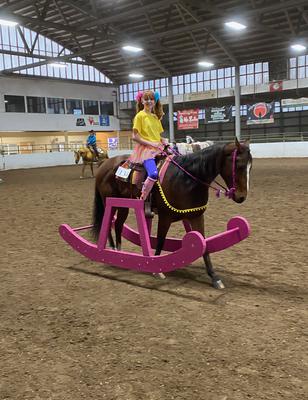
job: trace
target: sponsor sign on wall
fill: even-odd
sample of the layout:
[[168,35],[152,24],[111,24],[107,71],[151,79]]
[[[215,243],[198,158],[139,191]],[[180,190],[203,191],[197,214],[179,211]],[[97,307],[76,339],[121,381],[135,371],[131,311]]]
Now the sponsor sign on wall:
[[294,106],[292,107],[299,106],[307,106],[308,104],[308,98],[302,97],[303,98],[293,99],[282,99],[281,102],[282,107],[287,107]]
[[250,106],[248,106],[247,117],[247,125],[260,124],[265,124],[274,123],[274,102],[270,103],[267,103],[261,102]]
[[230,106],[224,106],[220,107],[207,107],[206,110],[206,123],[213,123],[226,122],[230,122],[232,118],[232,107]]
[[269,83],[269,91],[272,92],[282,91],[283,89],[283,81],[281,80],[277,81],[274,81]]
[[96,116],[87,116],[87,125],[94,126],[99,125],[99,116],[95,115]]
[[184,101],[196,101],[206,99],[216,98],[217,96],[217,91],[215,90],[209,90],[204,92],[190,93],[184,94]]
[[118,137],[109,137],[108,140],[108,150],[117,150],[118,148]]
[[109,115],[100,115],[99,118],[99,122],[100,126],[110,126],[110,122]]
[[192,109],[190,110],[186,110],[178,111],[177,114],[177,126],[178,130],[193,129],[198,129],[199,125],[199,110],[197,109]]

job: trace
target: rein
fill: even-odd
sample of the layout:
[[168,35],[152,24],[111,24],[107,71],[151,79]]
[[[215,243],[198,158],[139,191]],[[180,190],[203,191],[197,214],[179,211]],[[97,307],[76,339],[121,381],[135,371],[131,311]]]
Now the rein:
[[[231,188],[227,188],[215,180],[213,181],[221,188],[217,188],[205,182],[194,176],[180,165],[172,158],[170,158],[170,155],[163,150],[162,153],[168,157],[169,157],[171,162],[184,172],[184,173],[197,182],[212,189],[216,191],[216,197],[219,198],[224,190],[224,195],[230,199],[231,199],[236,190],[236,181],[235,176],[236,168],[237,148],[235,148],[232,153],[232,186]],[[171,149],[170,150],[176,155],[180,155],[179,153]]]

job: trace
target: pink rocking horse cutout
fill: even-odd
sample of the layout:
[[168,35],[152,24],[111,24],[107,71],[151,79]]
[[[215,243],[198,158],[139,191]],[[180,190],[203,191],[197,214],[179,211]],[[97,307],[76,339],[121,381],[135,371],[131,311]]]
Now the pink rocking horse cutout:
[[[60,234],[65,241],[74,249],[86,257],[93,261],[111,265],[121,268],[156,274],[161,273],[166,273],[186,266],[201,257],[205,252],[212,253],[220,251],[232,246],[248,237],[250,232],[250,228],[246,219],[238,216],[229,220],[226,231],[205,239],[199,232],[192,231],[189,224],[184,224],[186,233],[183,239],[167,238],[164,245],[163,250],[168,251],[169,254],[155,256],[153,250],[156,246],[157,237],[151,236],[151,219],[146,219],[144,213],[144,201],[135,199],[107,198],[105,212],[99,238],[97,244],[92,243],[80,236],[77,232],[83,230],[90,229],[92,225],[78,228],[72,228],[66,224],[61,225],[59,229]],[[131,229],[128,225],[124,224],[124,228],[121,235],[131,242],[141,247],[142,254],[123,251],[119,251],[106,248],[109,230],[114,222],[114,213],[116,207],[135,209],[138,231]]]

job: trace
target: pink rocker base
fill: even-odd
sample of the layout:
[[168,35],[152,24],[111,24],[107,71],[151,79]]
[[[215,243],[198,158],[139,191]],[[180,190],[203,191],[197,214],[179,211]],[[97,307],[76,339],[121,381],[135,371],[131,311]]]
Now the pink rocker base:
[[[92,225],[78,228],[73,228],[66,224],[62,224],[59,228],[59,232],[63,239],[74,249],[91,260],[126,269],[130,269],[150,273],[163,273],[172,271],[186,266],[201,257],[205,252],[210,253],[220,251],[232,246],[248,237],[250,232],[250,227],[246,219],[239,216],[234,217],[229,220],[226,231],[210,237],[205,238],[198,232],[192,230],[188,223],[184,223],[186,233],[183,239],[167,238],[163,249],[170,253],[157,256],[154,255],[153,249],[155,249],[157,238],[150,235],[151,227],[151,220],[146,218],[144,212],[144,201],[135,199],[113,198],[107,198],[104,216],[100,233],[97,245],[92,243],[76,233],[83,230],[91,229]],[[132,229],[125,224],[123,228],[122,236],[134,244],[141,246],[142,250],[142,254],[113,250],[106,248],[108,233],[114,223],[114,215],[117,207],[128,208],[135,209],[138,231]]]

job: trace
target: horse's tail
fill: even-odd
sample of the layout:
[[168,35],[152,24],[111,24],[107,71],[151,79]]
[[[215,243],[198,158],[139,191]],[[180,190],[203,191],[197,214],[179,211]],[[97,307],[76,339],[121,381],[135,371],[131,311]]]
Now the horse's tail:
[[94,207],[93,210],[93,214],[92,218],[93,224],[92,232],[93,236],[96,240],[98,239],[101,227],[105,209],[105,206],[102,198],[97,187],[95,189]]

